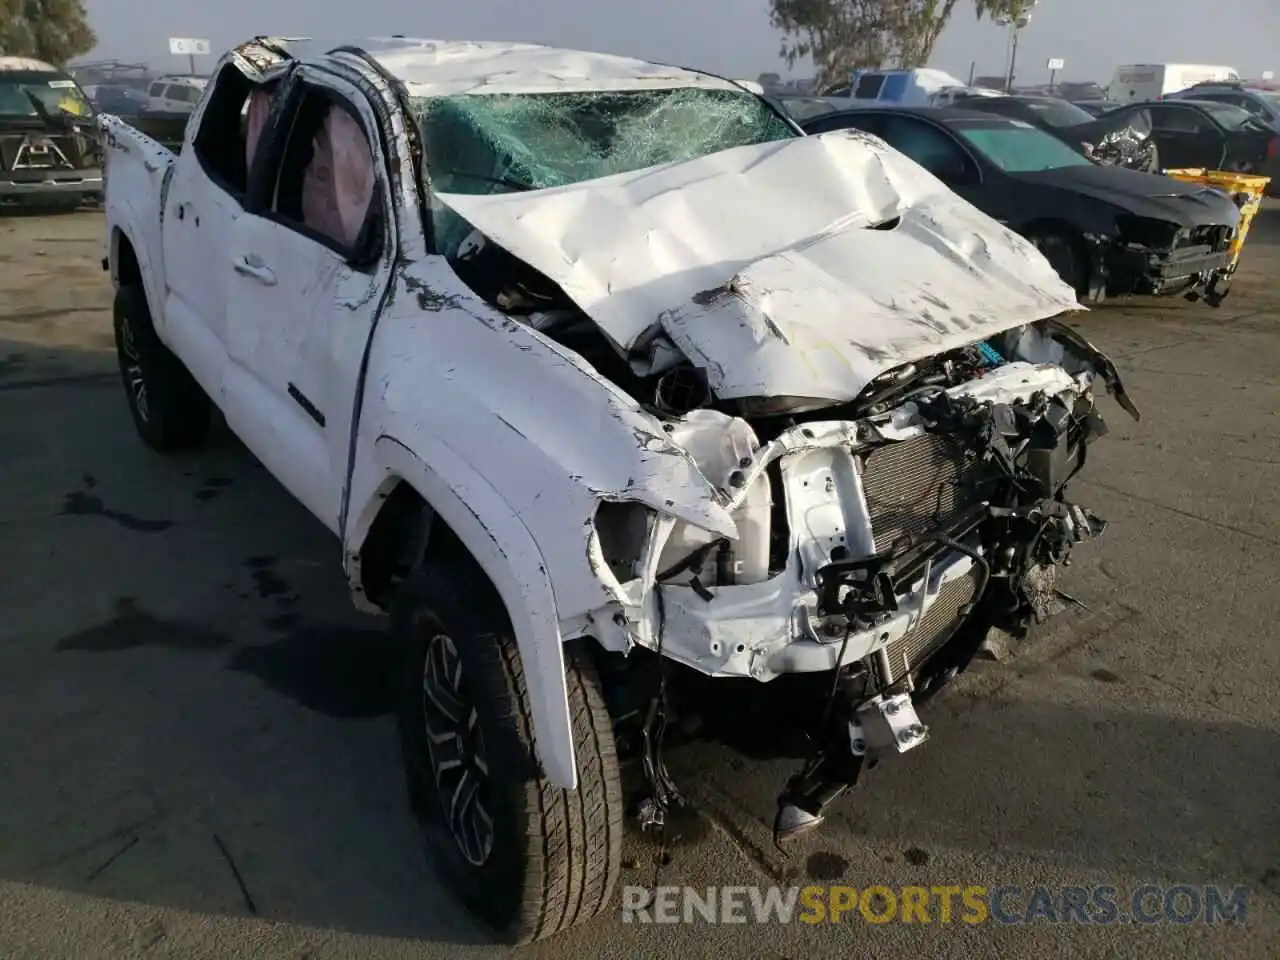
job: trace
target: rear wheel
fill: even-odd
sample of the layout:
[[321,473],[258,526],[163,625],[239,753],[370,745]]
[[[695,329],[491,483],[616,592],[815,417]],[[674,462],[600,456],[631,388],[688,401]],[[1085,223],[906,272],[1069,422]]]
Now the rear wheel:
[[1051,228],[1032,228],[1024,236],[1041,252],[1058,274],[1060,278],[1076,292],[1077,296],[1082,298],[1088,293],[1088,273],[1077,238],[1065,229]]
[[426,565],[404,584],[392,612],[392,628],[397,647],[396,710],[410,796],[428,841],[434,864],[450,888],[506,942],[523,943],[544,938],[595,916],[608,907],[620,870],[623,807],[612,725],[588,651],[575,644],[565,645],[566,679],[579,783],[577,791],[562,790],[542,778],[536,758],[529,697],[523,664],[500,602],[480,575],[459,576],[459,563]]
[[155,451],[166,452],[198,446],[206,437],[210,421],[210,401],[178,358],[160,341],[153,327],[145,294],[139,287],[123,284],[117,291],[114,302],[114,330],[119,366],[133,420],[139,436]]

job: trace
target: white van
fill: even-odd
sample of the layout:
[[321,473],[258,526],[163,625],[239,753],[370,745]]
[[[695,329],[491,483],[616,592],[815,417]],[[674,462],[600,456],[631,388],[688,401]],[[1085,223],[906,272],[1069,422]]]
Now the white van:
[[163,76],[150,83],[147,93],[147,112],[180,113],[191,113],[199,101],[208,82],[208,78],[185,76]]
[[1158,100],[1169,94],[1178,92],[1198,83],[1239,80],[1239,75],[1234,68],[1222,66],[1186,64],[1138,64],[1119,66],[1109,89],[1109,99],[1119,103]]

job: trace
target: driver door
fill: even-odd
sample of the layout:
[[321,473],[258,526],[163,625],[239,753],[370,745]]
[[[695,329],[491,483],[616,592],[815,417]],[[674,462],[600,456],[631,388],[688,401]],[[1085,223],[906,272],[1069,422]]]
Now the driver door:
[[273,115],[261,165],[255,167],[248,208],[232,225],[228,261],[220,265],[228,278],[226,412],[228,423],[273,475],[336,534],[361,360],[390,278],[393,218],[385,210],[389,172],[376,138],[377,122],[362,94],[342,80],[303,68],[293,80],[285,108]]
[[1219,169],[1223,165],[1226,149],[1226,140],[1219,128],[1206,116],[1196,108],[1169,102],[1150,105],[1149,110],[1152,122],[1152,136],[1159,152],[1161,166],[1166,169],[1197,167]]

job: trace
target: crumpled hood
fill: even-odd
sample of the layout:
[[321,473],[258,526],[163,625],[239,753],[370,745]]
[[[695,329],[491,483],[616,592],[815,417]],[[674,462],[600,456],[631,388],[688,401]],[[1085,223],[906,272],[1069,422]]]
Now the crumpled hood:
[[1239,210],[1226,194],[1216,189],[1177,181],[1165,176],[1114,166],[1081,165],[1053,170],[1016,174],[1017,179],[1058,187],[1107,203],[1138,216],[1161,219],[1187,227],[1218,225],[1236,226],[1240,218]]
[[684,162],[548,190],[487,196],[442,195],[440,199],[493,241],[552,280],[617,343],[632,353],[663,331],[707,377],[720,398],[779,395],[848,401],[885,370],[1080,307],[1073,292],[1029,243],[951,192],[936,177],[876,139],[850,130],[827,134],[743,147]]

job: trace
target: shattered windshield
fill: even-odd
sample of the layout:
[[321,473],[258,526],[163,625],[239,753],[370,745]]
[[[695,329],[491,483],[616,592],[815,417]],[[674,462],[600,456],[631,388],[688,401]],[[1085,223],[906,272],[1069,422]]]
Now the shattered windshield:
[[41,111],[53,116],[61,114],[88,118],[92,113],[88,101],[75,81],[59,73],[42,71],[5,71],[0,74],[0,117],[40,118]]
[[[532,94],[468,94],[414,99],[412,105],[423,132],[426,171],[435,190],[443,193],[486,194],[551,188],[695,158],[731,148],[801,136],[761,98],[743,91],[700,88]],[[459,240],[463,225],[445,209],[435,210],[437,249],[444,251]]]

